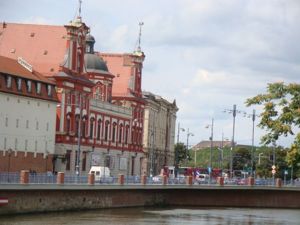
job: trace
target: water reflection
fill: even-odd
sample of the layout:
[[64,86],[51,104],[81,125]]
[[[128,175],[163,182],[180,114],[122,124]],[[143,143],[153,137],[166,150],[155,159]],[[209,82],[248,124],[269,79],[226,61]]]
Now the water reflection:
[[38,214],[0,217],[0,224],[11,225],[72,225],[149,225],[147,224],[156,225],[219,225],[228,224],[239,225],[244,224],[248,225],[265,224],[269,225],[300,224],[300,210],[268,209],[251,209],[247,208],[243,209],[231,208],[180,208],[165,208],[161,209],[155,208],[127,208],[123,209],[117,209],[101,210],[60,213]]

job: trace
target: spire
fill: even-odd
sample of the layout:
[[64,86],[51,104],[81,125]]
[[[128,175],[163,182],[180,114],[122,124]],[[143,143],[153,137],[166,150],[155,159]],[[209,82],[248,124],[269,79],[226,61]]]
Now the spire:
[[142,26],[145,24],[143,22],[139,22],[139,28],[140,26],[139,30],[139,34],[138,43],[137,52],[141,52],[141,40],[142,30]]
[[82,0],[79,0],[79,8],[78,17],[81,17],[81,10]]

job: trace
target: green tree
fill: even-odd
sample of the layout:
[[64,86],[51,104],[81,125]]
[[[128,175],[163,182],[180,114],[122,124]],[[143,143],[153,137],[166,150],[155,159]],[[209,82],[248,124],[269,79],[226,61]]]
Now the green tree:
[[295,134],[295,130],[300,128],[300,84],[293,83],[289,84],[285,84],[282,82],[268,84],[267,93],[258,95],[254,97],[250,98],[246,100],[246,106],[257,105],[264,105],[263,112],[260,114],[261,118],[258,126],[267,130],[266,135],[262,136],[261,141],[263,144],[267,145],[271,143],[273,144],[277,141],[279,137],[284,136],[293,135],[295,136],[294,141],[287,155],[287,162],[289,166],[296,169],[296,174],[300,172],[298,166],[300,162],[300,134],[299,132]]
[[237,148],[236,148],[234,153],[233,154],[233,169],[236,170],[244,170],[245,167],[247,167],[247,168],[251,166],[251,150],[249,148],[239,147]]
[[191,160],[190,152],[188,151],[187,150],[186,145],[185,145],[182,143],[178,143],[176,144],[175,145],[175,165],[179,165],[184,163],[187,157],[188,162],[190,160]]

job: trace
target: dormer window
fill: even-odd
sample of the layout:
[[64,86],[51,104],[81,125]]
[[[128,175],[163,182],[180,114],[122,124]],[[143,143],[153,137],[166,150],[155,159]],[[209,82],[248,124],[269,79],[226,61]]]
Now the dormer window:
[[12,77],[8,75],[6,77],[6,86],[7,88],[11,88],[12,84]]
[[47,87],[47,92],[48,96],[51,96],[52,94],[52,86],[48,84]]
[[22,79],[21,78],[17,78],[17,90],[20,91],[21,91],[22,85]]
[[41,84],[42,83],[38,82],[36,84],[36,90],[37,94],[41,94]]
[[31,81],[29,80],[26,81],[27,92],[31,92]]

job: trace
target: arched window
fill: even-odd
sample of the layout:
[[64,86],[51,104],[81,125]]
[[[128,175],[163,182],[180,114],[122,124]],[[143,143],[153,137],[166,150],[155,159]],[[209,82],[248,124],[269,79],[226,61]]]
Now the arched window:
[[116,132],[117,124],[115,121],[113,124],[112,137],[112,142],[115,142],[116,140]]
[[70,114],[67,114],[66,119],[66,131],[68,135],[70,132],[70,127],[71,123],[70,125],[71,118]]
[[118,139],[119,143],[122,143],[122,137],[123,133],[122,135],[123,131],[123,124],[121,124],[119,128],[119,141]]
[[128,142],[129,126],[127,125],[126,124],[125,133],[125,144],[129,143]]
[[94,123],[95,119],[93,118],[91,118],[90,121],[90,137],[88,138],[92,139],[94,135],[93,136],[94,130]]
[[97,140],[100,140],[101,128],[101,123],[102,123],[101,119],[98,119],[97,128]]
[[75,118],[75,136],[78,137],[79,129],[79,120],[80,116],[78,115],[76,115]]
[[86,137],[86,117],[83,117],[82,120],[82,126],[81,135],[82,137]]
[[135,129],[133,126],[131,134],[131,143],[134,143],[135,141]]
[[107,141],[108,139],[108,138],[109,132],[108,134],[109,130],[109,121],[105,121],[105,133],[104,140]]

